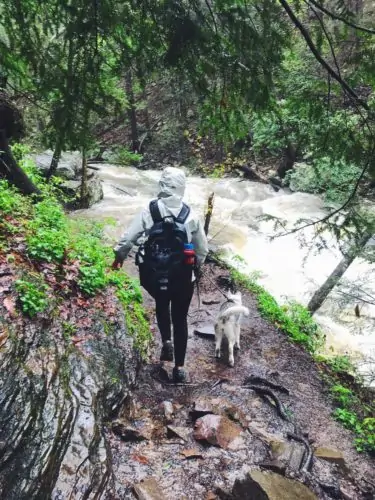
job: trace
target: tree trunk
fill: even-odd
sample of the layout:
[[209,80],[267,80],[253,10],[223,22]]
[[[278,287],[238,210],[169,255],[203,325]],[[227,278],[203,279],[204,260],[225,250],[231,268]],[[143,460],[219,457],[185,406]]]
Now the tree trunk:
[[207,207],[207,211],[205,217],[204,231],[207,236],[208,233],[210,224],[213,211],[214,203],[214,193],[211,193],[208,199]]
[[284,151],[283,157],[277,169],[278,176],[282,179],[284,179],[288,171],[292,169],[296,160],[297,156],[297,150],[295,146],[290,143],[288,143],[288,144]]
[[48,181],[49,181],[51,177],[55,175],[61,156],[62,150],[62,140],[58,139],[55,148],[50,167],[46,176]]
[[138,132],[136,111],[134,94],[133,89],[132,74],[130,69],[126,75],[125,85],[128,102],[128,113],[129,121],[131,129],[131,148],[132,152],[137,153],[139,149],[139,141]]
[[338,283],[348,268],[363,249],[371,237],[368,235],[364,235],[357,245],[352,246],[331,274],[322,285],[314,294],[307,305],[308,310],[313,314],[320,308],[328,296],[329,294]]
[[19,189],[24,195],[35,194],[40,194],[39,190],[33,183],[17,163],[10,149],[7,137],[4,129],[0,130],[0,131],[0,175],[4,177],[10,183]]
[[81,181],[80,196],[80,200],[81,208],[87,208],[87,161],[86,150],[87,149],[83,148],[82,153],[82,174]]

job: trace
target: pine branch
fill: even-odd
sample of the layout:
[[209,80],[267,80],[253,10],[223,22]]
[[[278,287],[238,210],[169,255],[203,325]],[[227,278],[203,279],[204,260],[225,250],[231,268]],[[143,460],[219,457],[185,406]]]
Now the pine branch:
[[299,19],[297,17],[287,1],[283,0],[280,0],[280,2],[289,17],[293,23],[300,32],[305,40],[312,53],[316,59],[321,65],[341,86],[346,93],[353,98],[356,103],[368,111],[369,109],[367,103],[360,98],[345,80],[343,80],[340,76],[327,62],[321,55],[318,50],[310,36],[310,35]]
[[373,35],[375,34],[375,30],[370,29],[363,26],[360,26],[339,15],[332,12],[322,5],[314,0],[308,0],[308,3],[313,5],[321,11],[333,19],[336,20],[340,21],[349,26],[360,31],[362,31]]
[[369,167],[373,157],[375,153],[375,144],[371,150],[369,154],[368,159],[361,172],[358,178],[352,191],[347,199],[343,204],[333,211],[322,218],[318,220],[310,222],[302,226],[298,227],[279,235],[279,237],[286,236],[315,225],[327,222],[331,218],[339,213],[347,207],[351,202],[355,196],[358,190],[359,186],[365,175]]

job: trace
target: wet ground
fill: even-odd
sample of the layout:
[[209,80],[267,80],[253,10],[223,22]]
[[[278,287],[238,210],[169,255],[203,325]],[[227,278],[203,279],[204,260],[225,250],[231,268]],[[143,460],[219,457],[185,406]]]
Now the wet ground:
[[[250,468],[269,468],[270,459],[275,464],[275,450],[288,443],[287,433],[297,429],[308,439],[312,449],[323,447],[339,452],[333,462],[314,456],[310,473],[294,469],[292,463],[287,464],[286,476],[305,483],[320,498],[373,499],[375,481],[374,462],[366,456],[358,454],[353,447],[353,436],[331,418],[332,407],[326,389],[310,356],[301,348],[289,342],[284,334],[259,317],[254,297],[243,290],[243,302],[250,310],[250,317],[244,319],[241,337],[241,351],[235,355],[235,368],[228,367],[225,356],[219,361],[214,358],[214,338],[195,335],[194,330],[213,325],[221,303],[225,300],[214,284],[225,282],[227,272],[210,264],[206,266],[206,275],[200,285],[201,305],[195,293],[190,309],[189,324],[190,329],[186,365],[190,378],[190,386],[176,386],[168,383],[159,362],[160,340],[154,318],[151,312],[155,341],[149,363],[142,368],[133,403],[125,409],[114,428],[116,432],[109,430],[116,483],[113,490],[113,498],[134,498],[133,488],[136,483],[153,478],[166,499],[213,499],[231,490],[234,480]],[[193,434],[195,417],[205,414],[203,410],[227,417],[240,431],[227,447],[216,446],[194,439]],[[290,421],[283,420],[271,403],[243,385],[246,378],[251,374],[287,388],[290,394],[274,390],[283,405]],[[150,297],[145,297],[145,305],[151,311],[153,303]],[[129,259],[126,265],[128,271],[134,275],[135,269]],[[171,374],[172,363],[164,363],[164,369]],[[178,427],[177,434],[168,428],[168,424]],[[160,498],[155,490],[150,498]],[[195,407],[203,412],[191,412]]]

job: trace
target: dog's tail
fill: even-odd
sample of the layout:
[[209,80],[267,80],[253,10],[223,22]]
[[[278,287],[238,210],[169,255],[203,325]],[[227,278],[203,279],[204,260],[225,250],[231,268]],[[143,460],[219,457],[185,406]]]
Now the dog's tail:
[[220,313],[220,319],[227,319],[231,316],[237,314],[242,314],[246,316],[250,315],[249,314],[249,310],[247,307],[240,305],[235,305],[230,307],[224,311]]

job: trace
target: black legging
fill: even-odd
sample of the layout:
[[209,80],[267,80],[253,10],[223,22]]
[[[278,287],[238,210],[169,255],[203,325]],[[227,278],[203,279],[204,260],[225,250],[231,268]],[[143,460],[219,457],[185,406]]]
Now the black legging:
[[175,364],[177,366],[184,366],[185,357],[187,346],[188,333],[187,316],[194,289],[194,282],[184,283],[171,294],[165,295],[160,293],[156,295],[155,299],[156,303],[156,316],[163,343],[171,340],[171,315],[173,325]]

